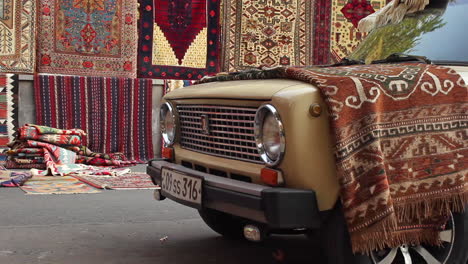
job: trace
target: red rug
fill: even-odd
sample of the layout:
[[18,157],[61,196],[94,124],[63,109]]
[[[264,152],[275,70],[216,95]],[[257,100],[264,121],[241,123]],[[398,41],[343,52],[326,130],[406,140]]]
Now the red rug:
[[0,165],[5,165],[7,159],[7,155],[3,152],[8,149],[7,144],[14,140],[15,135],[18,128],[18,75],[10,74],[0,74]]
[[155,189],[159,187],[155,186],[151,180],[150,176],[145,173],[130,173],[125,175],[119,176],[93,176],[87,175],[77,176],[73,176],[81,181],[90,185],[96,188],[103,189],[121,190],[142,189]]
[[89,76],[119,77],[136,78],[137,43],[137,32],[138,4],[136,0],[39,0],[38,21],[38,72],[44,73]]
[[94,152],[108,153],[123,152],[129,160],[144,161],[153,158],[152,133],[152,80],[148,79],[115,78],[93,77],[62,76],[35,75],[36,120],[37,124],[57,128],[65,129],[80,128],[88,133],[86,145]]
[[218,72],[219,66],[220,34],[219,18],[220,14],[220,0],[140,0],[140,12],[141,16],[140,29],[140,41],[138,55],[138,76],[145,78],[196,80],[205,75]]

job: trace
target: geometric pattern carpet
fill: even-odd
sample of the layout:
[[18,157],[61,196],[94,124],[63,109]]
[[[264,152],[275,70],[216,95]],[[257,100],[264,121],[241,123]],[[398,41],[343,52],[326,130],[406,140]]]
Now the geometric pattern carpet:
[[59,194],[82,194],[99,193],[102,192],[95,188],[83,183],[76,179],[72,177],[63,177],[39,176],[35,176],[20,187],[26,194],[31,195]]
[[37,5],[36,0],[0,0],[0,72],[9,73],[33,73],[35,69],[36,51],[36,13],[36,7]]
[[130,173],[120,176],[92,176],[88,175],[78,176],[73,176],[76,178],[96,188],[102,189],[123,190],[148,189],[156,189],[158,188],[151,180],[150,176],[145,173]]
[[136,74],[137,45],[138,41],[137,35],[137,19],[138,15],[137,0],[39,0],[40,12],[38,12],[38,33],[37,68],[38,72],[43,73],[72,75],[135,78]]
[[18,75],[10,74],[4,74],[0,73],[0,153],[0,164],[4,164],[7,156],[2,152],[9,147],[6,146],[8,142],[13,141],[16,131],[18,127]]
[[141,17],[139,30],[140,38],[138,53],[138,77],[145,78],[191,80],[196,80],[207,74],[217,73],[219,69],[220,31],[220,0],[139,0]]

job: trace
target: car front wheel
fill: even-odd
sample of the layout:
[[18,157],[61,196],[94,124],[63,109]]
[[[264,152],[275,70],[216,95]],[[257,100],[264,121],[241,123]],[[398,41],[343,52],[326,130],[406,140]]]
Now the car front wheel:
[[324,253],[327,259],[327,263],[340,264],[348,264],[352,263],[359,264],[468,264],[468,212],[460,213],[453,213],[445,226],[444,230],[440,232],[440,237],[443,243],[440,247],[424,245],[417,246],[413,245],[402,245],[396,248],[390,248],[379,251],[373,252],[369,256],[365,255],[352,255],[349,241],[349,237],[341,210],[341,206],[338,206],[323,226],[321,232],[321,238]]
[[448,221],[444,230],[440,232],[440,237],[442,244],[440,247],[436,246],[418,245],[420,246],[408,245],[403,245],[397,248],[385,249],[380,251],[374,252],[370,255],[371,264],[406,264],[410,263],[415,264],[453,264],[465,264],[468,260],[468,213],[461,214],[453,214]]

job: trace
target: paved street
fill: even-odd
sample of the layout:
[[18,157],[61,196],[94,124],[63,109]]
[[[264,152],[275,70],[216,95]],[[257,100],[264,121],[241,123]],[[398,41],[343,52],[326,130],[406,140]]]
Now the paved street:
[[314,252],[314,246],[302,236],[276,236],[262,244],[225,240],[209,229],[200,219],[196,211],[167,200],[163,202],[153,201],[151,190],[104,191],[100,194],[72,195],[26,195],[19,189],[1,188],[0,193],[0,264],[23,264],[44,263],[57,264],[94,263],[136,263],[140,264],[151,263],[195,263],[276,263],[272,252],[280,248],[285,254],[283,263],[322,263]]

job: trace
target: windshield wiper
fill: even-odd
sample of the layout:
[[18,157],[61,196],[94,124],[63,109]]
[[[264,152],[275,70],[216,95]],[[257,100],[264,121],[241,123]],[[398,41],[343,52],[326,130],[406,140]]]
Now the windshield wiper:
[[432,64],[431,59],[430,61],[427,57],[421,56],[417,56],[404,54],[398,53],[394,53],[389,56],[385,59],[373,61],[372,60],[371,64],[393,63],[402,62],[420,62],[428,64]]

